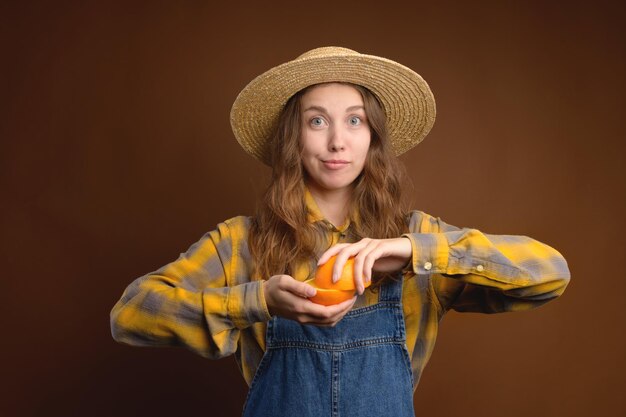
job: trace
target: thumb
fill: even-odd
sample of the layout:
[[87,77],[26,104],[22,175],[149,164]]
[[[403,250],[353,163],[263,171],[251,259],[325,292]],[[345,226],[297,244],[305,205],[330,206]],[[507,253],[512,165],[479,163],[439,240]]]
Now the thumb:
[[314,296],[317,292],[315,288],[308,284],[292,279],[294,280],[290,280],[288,287],[285,289],[301,297],[307,298]]

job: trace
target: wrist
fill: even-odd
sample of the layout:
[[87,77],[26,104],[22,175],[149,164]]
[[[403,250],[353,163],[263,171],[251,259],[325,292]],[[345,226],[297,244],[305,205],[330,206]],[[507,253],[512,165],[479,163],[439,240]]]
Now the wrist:
[[401,236],[408,238],[412,247],[411,262],[411,266],[415,274],[423,274],[446,273],[449,254],[449,246],[445,235],[441,233],[409,233]]
[[267,280],[263,280],[261,286],[261,291],[263,295],[263,298],[265,305],[267,311],[270,316],[274,316],[274,313],[271,300],[271,295],[268,286],[269,285]]

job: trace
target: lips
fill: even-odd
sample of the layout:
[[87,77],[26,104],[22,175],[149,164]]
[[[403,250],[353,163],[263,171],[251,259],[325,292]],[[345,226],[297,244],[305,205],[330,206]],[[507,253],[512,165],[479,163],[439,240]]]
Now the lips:
[[324,160],[322,161],[324,165],[327,169],[334,170],[342,169],[343,168],[347,166],[348,166],[349,162],[344,160],[337,160],[333,159],[331,160]]

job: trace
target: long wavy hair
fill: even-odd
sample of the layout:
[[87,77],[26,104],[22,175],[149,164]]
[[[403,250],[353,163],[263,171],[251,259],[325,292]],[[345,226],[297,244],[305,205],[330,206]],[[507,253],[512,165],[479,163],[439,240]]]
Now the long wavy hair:
[[[330,245],[322,224],[308,222],[305,198],[305,188],[307,174],[302,164],[302,146],[300,138],[302,128],[301,109],[301,97],[315,85],[298,92],[286,103],[271,141],[271,160],[273,169],[270,184],[259,205],[250,232],[249,241],[251,253],[255,263],[255,275],[267,279],[276,274],[294,274],[298,266],[316,259]],[[367,89],[359,85],[349,84],[359,91],[363,99],[365,113],[370,127],[371,137],[370,145],[363,170],[353,183],[353,190],[349,209],[351,225],[348,231],[351,240],[356,241],[365,237],[374,238],[395,238],[407,231],[405,189],[408,183],[404,170],[392,151],[387,134],[385,113],[375,96]],[[374,282],[381,281],[382,276],[375,276]]]

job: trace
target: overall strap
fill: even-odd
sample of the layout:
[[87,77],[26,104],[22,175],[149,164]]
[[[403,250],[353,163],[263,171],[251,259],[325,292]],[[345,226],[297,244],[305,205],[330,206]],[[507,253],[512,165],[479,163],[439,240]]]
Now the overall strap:
[[386,280],[388,281],[381,285],[380,289],[379,302],[401,302],[403,281],[403,277],[402,273],[398,273],[391,277]]

